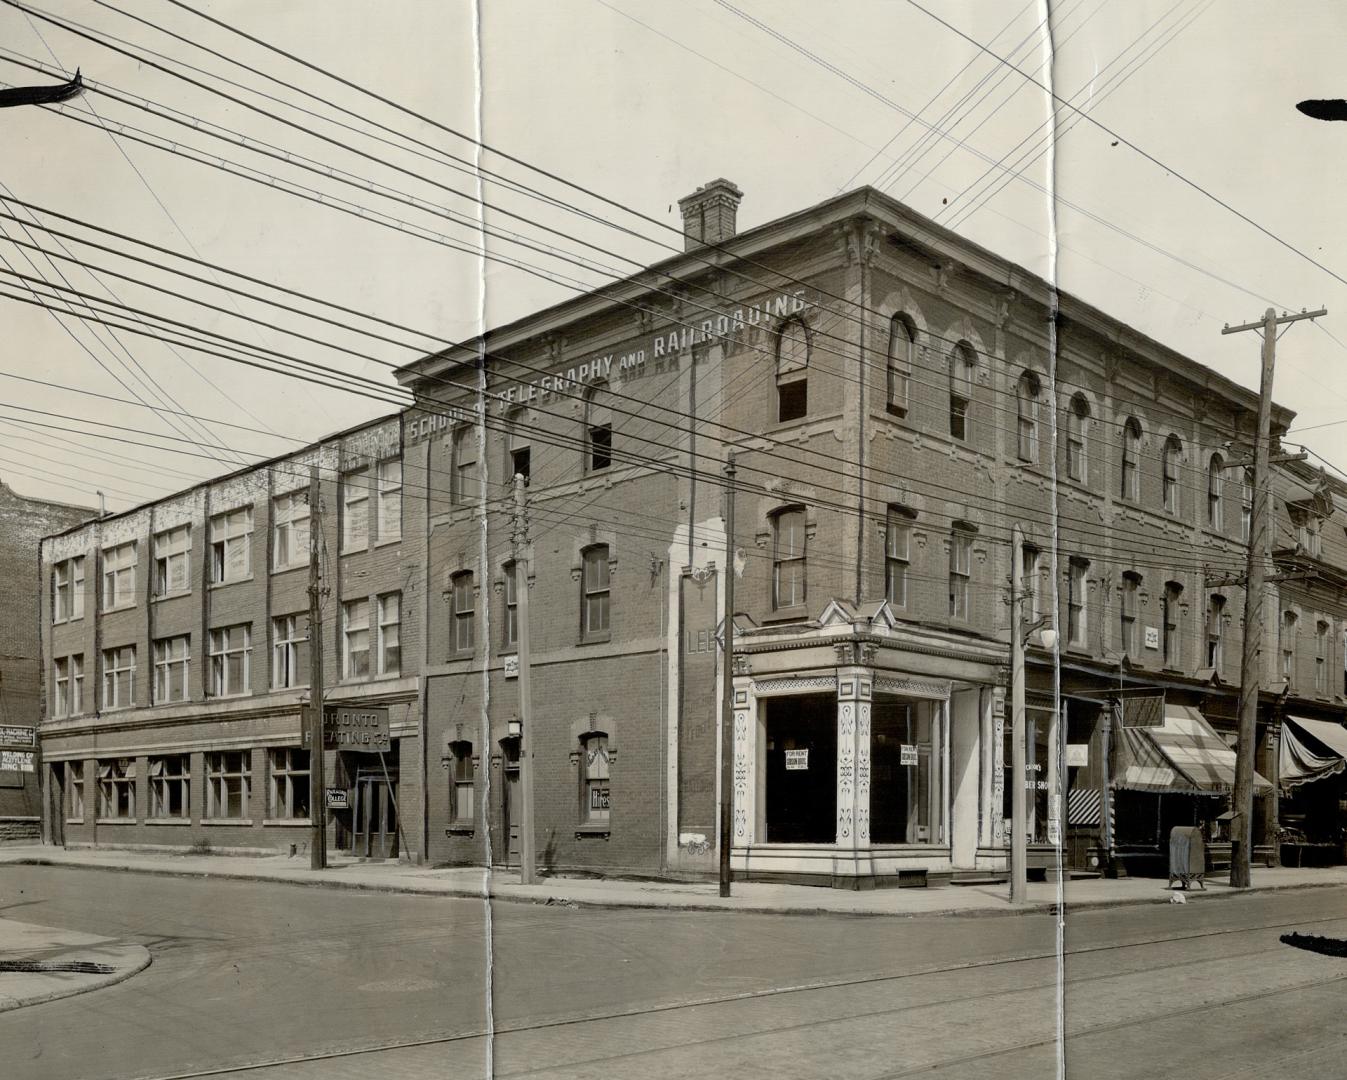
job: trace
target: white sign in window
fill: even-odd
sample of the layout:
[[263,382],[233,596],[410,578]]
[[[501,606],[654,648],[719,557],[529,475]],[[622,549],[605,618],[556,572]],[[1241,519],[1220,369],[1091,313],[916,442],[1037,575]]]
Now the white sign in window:
[[808,748],[785,750],[785,767],[787,771],[808,770]]
[[917,766],[919,763],[919,746],[915,744],[900,744],[900,764],[903,766]]
[[1145,647],[1149,649],[1158,650],[1160,646],[1159,628],[1155,627],[1145,627]]

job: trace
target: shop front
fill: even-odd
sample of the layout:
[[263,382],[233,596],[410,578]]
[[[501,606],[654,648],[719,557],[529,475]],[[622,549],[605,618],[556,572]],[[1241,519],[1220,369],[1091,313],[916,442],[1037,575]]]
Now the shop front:
[[738,878],[827,884],[848,888],[940,883],[958,874],[1005,868],[1004,838],[999,819],[1004,779],[1000,773],[1005,699],[996,644],[898,625],[882,603],[860,612],[834,601],[815,624],[741,630],[737,640],[734,688],[734,810],[732,864]]
[[1279,842],[1283,865],[1333,865],[1347,861],[1347,730],[1339,723],[1287,715],[1281,727],[1278,761],[1280,792],[1279,807]]

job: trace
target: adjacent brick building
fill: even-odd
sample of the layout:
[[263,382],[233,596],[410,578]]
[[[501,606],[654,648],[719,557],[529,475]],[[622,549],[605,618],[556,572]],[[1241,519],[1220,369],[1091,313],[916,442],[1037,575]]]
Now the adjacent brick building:
[[19,495],[0,479],[0,839],[37,839],[40,831],[40,790],[35,733],[41,717],[43,684],[38,612],[43,577],[36,573],[39,543],[43,536],[94,516],[93,509]]
[[385,706],[390,710],[392,751],[387,757],[327,750],[328,786],[346,790],[348,806],[331,814],[329,844],[365,857],[420,856],[423,762],[418,672],[425,616],[423,516],[405,495],[401,456],[401,417],[393,416],[323,440],[294,454],[202,484],[174,496],[67,530],[42,541],[42,636],[49,683],[43,737],[51,834],[63,843],[251,851],[305,850],[310,840],[309,750],[302,740],[301,707],[307,702],[311,649],[309,618],[310,471],[317,468],[320,484],[324,672],[329,705]]

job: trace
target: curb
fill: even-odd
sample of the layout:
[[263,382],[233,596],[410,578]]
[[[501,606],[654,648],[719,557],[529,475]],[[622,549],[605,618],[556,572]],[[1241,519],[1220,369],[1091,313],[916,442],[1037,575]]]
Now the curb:
[[0,1014],[25,1007],[76,996],[110,987],[125,981],[149,967],[152,962],[152,956],[144,946],[134,945],[122,945],[115,948],[139,950],[141,955],[135,964],[103,977],[100,980],[77,986],[60,988],[43,993],[21,998],[9,997],[0,997]]
[[[814,905],[776,905],[753,903],[728,906],[704,902],[668,903],[654,897],[601,899],[554,894],[547,896],[520,895],[492,890],[487,893],[455,886],[422,887],[410,882],[365,882],[338,879],[277,877],[243,871],[225,872],[187,868],[132,866],[50,859],[36,856],[5,860],[0,854],[0,866],[32,866],[92,870],[183,878],[225,880],[315,888],[335,888],[355,891],[455,899],[489,900],[538,906],[553,905],[587,909],[764,914],[794,916],[830,915],[853,918],[991,918],[1027,915],[1057,915],[1062,906],[1056,901],[1039,901],[1019,907],[958,908],[915,911],[846,910]],[[1264,893],[1344,887],[1347,881],[1277,883],[1248,890],[1181,892],[1192,901],[1246,898]],[[1068,913],[1167,903],[1174,890],[1154,896],[1065,902]]]

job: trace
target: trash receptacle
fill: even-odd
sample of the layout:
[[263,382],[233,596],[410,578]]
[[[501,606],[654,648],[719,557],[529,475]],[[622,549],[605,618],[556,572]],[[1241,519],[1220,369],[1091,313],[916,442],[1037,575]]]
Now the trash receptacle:
[[1194,880],[1205,890],[1204,876],[1205,870],[1205,848],[1200,828],[1193,826],[1175,826],[1171,831],[1169,853],[1169,887],[1177,879],[1186,890]]

